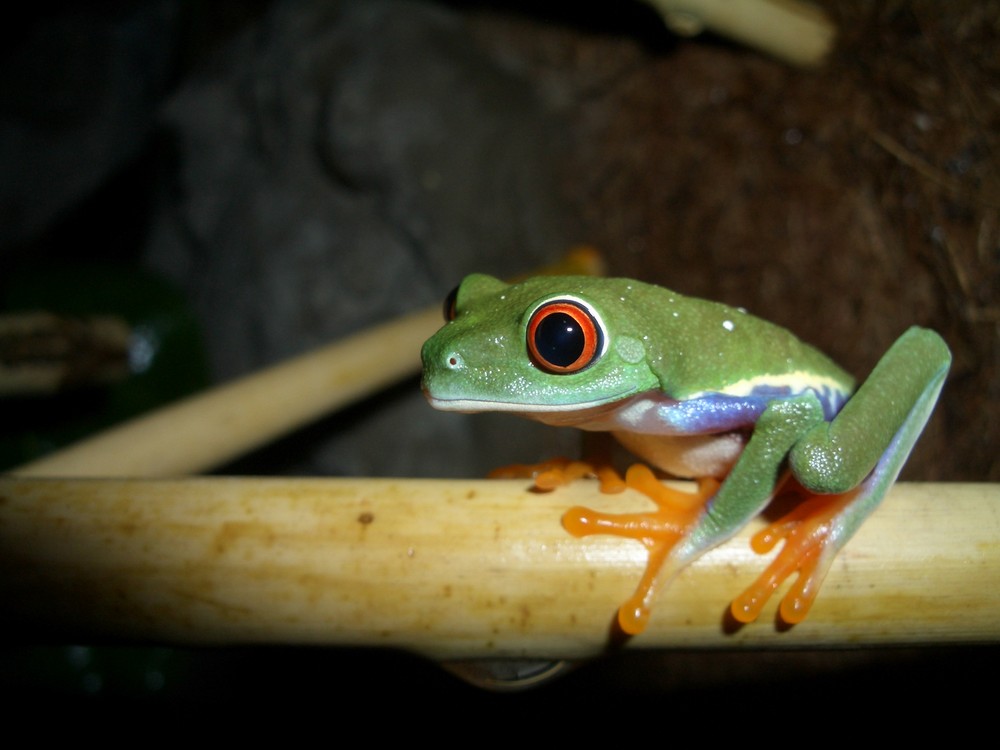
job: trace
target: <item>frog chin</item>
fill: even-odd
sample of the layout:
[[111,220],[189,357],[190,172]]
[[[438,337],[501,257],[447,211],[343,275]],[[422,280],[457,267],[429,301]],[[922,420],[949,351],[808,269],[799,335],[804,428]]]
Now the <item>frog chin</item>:
[[560,404],[543,404],[468,398],[444,398],[436,396],[425,389],[425,396],[433,408],[440,410],[463,413],[500,412],[512,414],[556,426],[570,426],[593,421],[619,409],[622,402],[633,394],[627,393],[587,402]]

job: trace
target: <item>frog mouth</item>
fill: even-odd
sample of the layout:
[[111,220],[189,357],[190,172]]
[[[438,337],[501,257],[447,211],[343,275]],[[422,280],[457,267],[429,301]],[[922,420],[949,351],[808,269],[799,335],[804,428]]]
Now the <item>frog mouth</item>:
[[634,393],[630,391],[593,401],[562,404],[545,404],[462,398],[443,398],[434,395],[425,387],[423,392],[431,406],[438,410],[465,413],[497,412],[514,414],[556,426],[568,426],[591,421],[621,408]]

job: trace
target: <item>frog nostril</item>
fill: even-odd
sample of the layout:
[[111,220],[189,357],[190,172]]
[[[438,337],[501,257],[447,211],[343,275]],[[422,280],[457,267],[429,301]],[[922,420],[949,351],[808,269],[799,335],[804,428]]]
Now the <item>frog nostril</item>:
[[460,355],[453,353],[447,356],[446,362],[446,366],[452,369],[460,369],[463,365],[463,361]]

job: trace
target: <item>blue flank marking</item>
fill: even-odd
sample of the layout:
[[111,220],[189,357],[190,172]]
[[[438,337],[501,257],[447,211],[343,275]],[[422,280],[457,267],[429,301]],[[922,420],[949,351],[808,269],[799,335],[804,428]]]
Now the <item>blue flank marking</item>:
[[843,407],[850,395],[826,385],[820,387],[808,386],[800,391],[793,392],[790,386],[781,387],[767,386],[760,386],[752,389],[751,398],[763,397],[769,400],[812,391],[820,401],[823,408],[825,421],[831,421]]
[[[759,386],[749,396],[730,396],[722,394],[711,394],[687,401],[673,402],[659,409],[658,418],[682,433],[701,434],[720,432],[753,426],[771,401],[797,395],[803,391],[794,390],[789,386]],[[819,388],[809,386],[804,391],[813,391],[821,403],[825,418],[828,422],[838,413],[849,396],[826,386]]]
[[675,402],[660,410],[660,417],[682,434],[707,434],[727,431],[752,426],[774,396],[758,396],[736,397],[719,394],[712,394],[686,401]]

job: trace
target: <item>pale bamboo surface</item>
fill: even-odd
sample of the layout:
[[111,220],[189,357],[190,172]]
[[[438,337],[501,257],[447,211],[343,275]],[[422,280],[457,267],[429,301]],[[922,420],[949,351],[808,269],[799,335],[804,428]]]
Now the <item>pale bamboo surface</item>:
[[812,67],[821,64],[834,44],[837,30],[822,9],[813,3],[796,0],[647,0],[663,17],[668,27],[677,34],[693,36],[707,29],[761,51],[790,64],[803,67]]
[[[649,502],[636,494],[601,495],[590,480],[548,494],[533,493],[519,480],[305,479],[196,478],[163,480],[45,479],[0,477],[0,600],[4,624],[23,639],[51,632],[74,641],[96,637],[182,644],[294,643],[397,647],[438,659],[499,658],[584,658],[605,652],[612,644],[615,609],[632,591],[645,563],[645,551],[638,542],[609,537],[572,538],[560,526],[561,513],[576,503],[616,511],[644,509]],[[756,623],[736,628],[725,616],[728,602],[763,570],[767,559],[750,552],[747,538],[759,523],[689,568],[657,599],[649,629],[620,647],[776,648],[996,642],[1000,633],[1000,495],[995,484],[899,484],[839,556],[807,621],[792,628],[777,627],[773,600]]]

